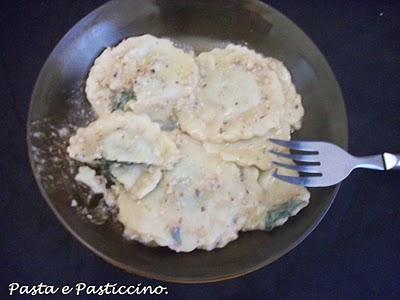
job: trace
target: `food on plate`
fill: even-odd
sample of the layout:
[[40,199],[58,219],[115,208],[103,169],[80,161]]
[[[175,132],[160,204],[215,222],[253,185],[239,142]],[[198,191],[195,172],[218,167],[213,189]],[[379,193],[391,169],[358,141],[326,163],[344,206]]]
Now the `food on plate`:
[[174,118],[173,111],[175,103],[179,99],[188,97],[196,86],[198,79],[198,68],[195,62],[193,53],[186,52],[176,47],[170,40],[157,38],[150,35],[129,38],[123,41],[115,47],[105,49],[96,60],[90,71],[86,84],[86,92],[88,100],[99,117],[116,110],[130,109],[138,114],[147,113],[150,118],[163,124],[171,122]]
[[141,164],[125,164],[115,163],[110,166],[110,172],[111,176],[115,179],[115,181],[123,185],[123,186],[130,194],[132,198],[137,199],[141,199],[149,193],[154,189],[160,181],[162,177],[162,172],[160,168],[153,167],[149,167],[145,165]]
[[[269,138],[290,139],[292,131],[300,128],[304,110],[289,73],[283,63],[273,58],[263,56],[243,46],[231,45],[197,55],[174,46],[172,41],[145,35],[126,39],[116,46],[105,50],[96,60],[90,71],[86,85],[87,97],[98,117],[85,128],[79,128],[69,142],[68,155],[81,163],[75,179],[89,188],[96,194],[102,194],[108,206],[115,208],[115,217],[124,227],[124,237],[151,246],[165,246],[178,252],[188,252],[198,249],[210,250],[222,247],[238,237],[239,231],[270,230],[286,222],[288,218],[295,215],[309,203],[310,194],[305,188],[284,183],[272,176],[275,170],[272,151],[282,151],[279,147],[269,142]],[[295,171],[282,170],[283,174],[291,174]]]
[[196,60],[199,65],[200,79],[194,97],[179,102],[178,111],[178,119],[182,130],[199,140],[218,143],[239,141],[266,135],[270,130],[282,126],[291,126],[297,128],[303,115],[303,111],[299,104],[299,95],[292,99],[292,91],[287,91],[288,86],[293,86],[288,75],[280,70],[280,65],[276,64],[274,59],[264,57],[245,47],[233,45],[229,45],[224,49],[216,49],[199,55]]
[[242,166],[255,166],[262,170],[267,170],[273,168],[272,162],[274,155],[269,151],[278,150],[280,149],[280,147],[268,141],[269,138],[288,140],[290,139],[290,130],[289,126],[281,126],[283,127],[273,129],[264,136],[258,137],[254,137],[250,139],[242,140],[230,143],[214,143],[204,142],[203,144],[206,151],[210,153],[217,154],[224,160],[234,162]]
[[[289,217],[296,215],[301,209],[308,205],[310,196],[309,190],[301,186],[292,185],[282,181],[272,176],[274,171],[275,170],[261,171],[258,182],[262,189],[262,196],[261,200],[258,204],[258,207],[260,214],[255,213],[249,218],[244,227],[243,230],[265,229],[269,231],[278,226],[282,225],[287,221]],[[280,173],[284,175],[296,176],[298,174],[295,171],[286,169],[280,169]]]
[[155,190],[139,201],[128,191],[121,189],[117,198],[117,203],[119,208],[118,219],[125,226],[124,236],[132,239],[136,239],[146,243],[153,243],[163,246],[167,246],[174,250],[187,252],[199,248],[210,250],[218,247],[222,247],[232,240],[237,238],[238,232],[243,225],[244,221],[240,214],[243,200],[246,195],[245,185],[241,183],[240,169],[233,163],[223,161],[216,156],[205,152],[200,142],[180,132],[173,132],[174,138],[181,153],[181,159],[172,170],[164,172],[161,181]]
[[179,154],[175,145],[164,131],[162,131],[157,123],[152,122],[147,115],[137,115],[131,112],[121,112],[117,111],[93,121],[87,128],[79,128],[76,134],[70,140],[70,144],[68,150],[70,157],[83,162],[89,163],[101,160],[124,163],[141,163],[170,169],[179,158]]

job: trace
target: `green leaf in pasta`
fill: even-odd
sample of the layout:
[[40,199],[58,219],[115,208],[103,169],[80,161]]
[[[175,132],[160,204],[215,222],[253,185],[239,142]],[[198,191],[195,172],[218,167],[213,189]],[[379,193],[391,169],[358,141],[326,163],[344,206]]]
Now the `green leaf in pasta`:
[[125,107],[128,102],[132,100],[132,101],[136,101],[136,96],[133,90],[128,90],[130,91],[122,91],[119,96],[115,101],[113,111],[118,110],[124,110]]
[[269,231],[278,226],[282,225],[286,222],[288,218],[295,215],[303,208],[307,205],[307,202],[296,199],[293,199],[280,205],[268,211],[266,216],[265,227],[266,230]]

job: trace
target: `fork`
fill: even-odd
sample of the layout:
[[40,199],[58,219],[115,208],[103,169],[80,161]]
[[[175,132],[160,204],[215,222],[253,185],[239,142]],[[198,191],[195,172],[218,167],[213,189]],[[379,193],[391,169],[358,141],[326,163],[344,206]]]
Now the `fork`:
[[353,156],[338,146],[330,143],[317,141],[288,141],[276,139],[270,139],[271,143],[293,150],[302,151],[302,153],[288,153],[270,150],[270,152],[280,157],[290,159],[298,164],[288,164],[276,161],[272,163],[280,167],[308,174],[309,175],[301,174],[304,176],[291,176],[281,175],[275,170],[273,176],[288,183],[298,185],[309,187],[321,187],[335,185],[343,180],[356,168],[362,168],[380,170],[400,169],[400,154],[395,154],[387,153],[375,155],[359,157]]

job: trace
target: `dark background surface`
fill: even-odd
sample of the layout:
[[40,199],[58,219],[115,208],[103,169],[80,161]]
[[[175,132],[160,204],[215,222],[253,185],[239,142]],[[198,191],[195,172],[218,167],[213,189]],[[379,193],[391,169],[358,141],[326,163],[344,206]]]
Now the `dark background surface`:
[[[0,154],[0,298],[6,295],[8,284],[12,282],[29,285],[41,283],[60,285],[82,282],[99,286],[108,282],[130,285],[160,283],[128,274],[113,267],[87,250],[62,227],[41,196],[33,178],[29,165],[25,140],[25,129],[29,100],[35,80],[45,59],[62,36],[80,19],[105,1],[73,1],[63,0],[31,1],[0,1],[0,129],[1,135]],[[162,284],[168,287],[169,297],[218,298],[253,296],[284,299],[359,298],[400,299],[400,172],[357,171],[344,182],[333,205],[319,226],[301,245],[271,265],[244,277],[220,283],[201,285]],[[268,3],[282,12],[300,26],[318,46],[331,65],[342,88],[348,111],[351,152],[357,156],[388,151],[400,153],[400,1],[294,1],[272,0]]]

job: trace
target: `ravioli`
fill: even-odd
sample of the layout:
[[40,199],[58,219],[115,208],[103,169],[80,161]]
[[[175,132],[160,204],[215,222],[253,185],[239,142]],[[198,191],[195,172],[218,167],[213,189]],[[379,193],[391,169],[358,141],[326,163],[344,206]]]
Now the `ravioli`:
[[269,68],[275,72],[282,86],[285,99],[283,114],[283,118],[292,128],[296,130],[300,129],[302,119],[304,115],[304,109],[301,100],[301,96],[296,92],[296,88],[292,82],[292,77],[288,70],[282,62],[272,57],[267,58]]
[[188,252],[198,248],[210,250],[215,248],[222,247],[232,240],[236,239],[244,221],[241,217],[241,209],[246,193],[245,187],[241,180],[240,170],[235,164],[223,161],[214,155],[207,154],[202,147],[201,143],[179,132],[171,133],[182,155],[182,159],[178,162],[172,170],[165,172],[157,188],[140,200],[135,199],[129,192],[122,190],[117,200],[119,210],[118,219],[125,227],[125,237],[138,240],[147,244],[152,243],[170,248],[176,251]]
[[288,140],[290,139],[290,128],[282,126],[278,129],[273,129],[264,136],[262,137],[256,137],[246,140],[241,140],[236,142],[219,144],[206,142],[203,144],[206,151],[212,154],[217,154],[224,160],[234,162],[241,166],[254,166],[262,170],[267,170],[272,168],[272,160],[276,156],[269,151],[277,151],[282,148],[268,141],[269,138],[274,138]]
[[77,133],[70,138],[70,144],[68,148],[68,152],[71,157],[76,160],[87,163],[94,163],[102,159],[109,161],[128,163],[141,163],[156,166],[167,169],[172,168],[179,158],[179,153],[174,143],[165,132],[161,131],[160,126],[156,123],[152,122],[147,115],[137,115],[131,112],[122,112],[116,111],[93,122],[88,127],[78,129]]
[[284,88],[276,72],[269,67],[269,60],[251,50],[241,46],[229,45],[224,49],[215,49],[209,52],[200,54],[197,59],[200,72],[200,80],[194,96],[188,101],[178,101],[177,113],[179,122],[182,130],[199,140],[216,143],[233,142],[259,136],[265,136],[271,129],[276,128],[284,121],[291,125],[291,120],[285,120],[284,108],[285,102]]
[[[304,109],[289,72],[283,63],[273,58],[263,56],[243,46],[232,45],[200,54],[195,58],[194,54],[175,47],[170,40],[145,35],[126,39],[116,46],[106,49],[96,60],[90,71],[86,84],[86,95],[99,118],[85,128],[81,128],[71,137],[68,152],[70,157],[88,165],[80,167],[75,179],[91,188],[94,193],[103,194],[107,204],[124,227],[124,237],[138,241],[150,246],[164,246],[179,252],[188,252],[198,249],[210,250],[222,247],[238,237],[239,231],[270,230],[281,225],[309,204],[310,193],[305,188],[288,184],[273,177],[276,168],[271,161],[282,160],[271,153],[285,149],[269,142],[270,138],[290,140],[291,132],[300,128]],[[279,173],[291,175],[298,173],[280,168]]]
[[129,192],[132,198],[137,199],[141,199],[153,190],[154,190],[162,177],[162,172],[160,168],[152,167],[147,166],[142,164],[133,164],[131,165],[115,163],[110,165],[110,172],[112,176],[118,183],[122,184],[125,189]]
[[[263,191],[262,199],[258,205],[258,213],[253,214],[252,218],[248,218],[243,230],[256,230],[254,229],[270,230],[285,223],[289,217],[296,215],[300,210],[308,205],[310,196],[309,191],[304,187],[286,183],[272,176],[275,170],[275,169],[267,171],[261,172],[258,181]],[[279,169],[278,173],[285,175],[294,176],[298,175],[296,171],[280,168]]]
[[188,97],[196,86],[198,79],[198,68],[194,60],[193,53],[188,53],[174,46],[170,40],[157,38],[149,35],[129,38],[112,48],[107,48],[96,60],[90,71],[86,84],[86,95],[96,113],[100,116],[108,114],[117,109],[130,109],[138,114],[146,113],[153,121],[157,121],[163,124],[168,124],[174,119],[173,112],[175,103],[178,99]]
[[[243,225],[241,229],[243,231],[250,230],[250,224],[257,224],[260,219],[264,216],[266,208],[265,205],[263,205],[265,197],[265,193],[258,181],[260,175],[260,171],[254,167],[240,167],[241,181],[245,188],[245,196],[242,202],[241,215],[242,223]],[[254,230],[259,228],[253,228]]]

